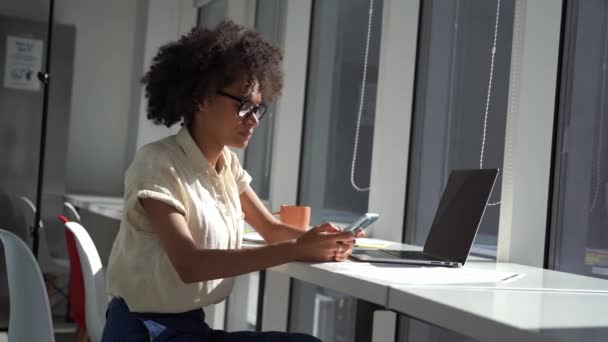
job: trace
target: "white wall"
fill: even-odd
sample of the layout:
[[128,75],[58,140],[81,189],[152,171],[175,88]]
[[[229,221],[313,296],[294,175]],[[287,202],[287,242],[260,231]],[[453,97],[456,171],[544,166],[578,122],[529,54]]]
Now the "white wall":
[[[137,38],[141,46],[139,47],[140,61],[133,66],[133,72],[139,73],[139,77],[143,76],[148,69],[154,56],[162,45],[177,39],[183,34],[188,33],[196,24],[197,11],[193,6],[192,0],[175,0],[171,1],[159,0],[145,0],[147,7],[140,12],[148,18],[141,36]],[[130,130],[130,149],[127,153],[125,162],[128,167],[135,151],[144,145],[175,133],[181,128],[177,123],[170,128],[155,125],[147,119],[146,104],[142,86],[133,89],[133,99],[139,101],[139,106],[133,105],[133,113],[137,113],[137,119],[132,123],[137,125]]]
[[[75,57],[66,170],[66,192],[111,195],[122,195],[124,172],[130,163],[136,149],[145,143],[155,140],[175,131],[153,125],[147,122],[143,95],[140,80],[159,46],[190,30],[196,23],[196,11],[191,0],[170,1],[158,0],[138,0],[132,1],[110,0],[101,1],[83,0],[64,0],[55,2],[55,22],[76,25]],[[0,3],[0,14],[47,22],[49,2],[42,0],[22,1],[9,1]]]
[[66,190],[69,192],[117,195],[122,193],[128,130],[131,102],[136,96],[132,89],[133,73],[131,72],[138,39],[135,35],[136,30],[139,2],[115,0],[98,1],[64,0],[55,3],[55,21],[63,23],[76,25],[76,43],[74,73],[66,171]]
[[[127,139],[131,102],[133,98],[132,81],[133,76],[131,72],[138,40],[135,36],[138,12],[141,1],[131,1],[111,0],[101,1],[64,0],[55,2],[55,22],[75,25],[76,29],[75,60],[72,90],[66,172],[66,191],[71,192],[81,192],[113,195],[122,193],[122,182],[125,165],[125,150]],[[44,22],[48,21],[49,1],[40,0],[0,1],[0,14],[37,20]]]
[[0,14],[15,17],[34,20],[43,22],[47,21],[49,9],[49,0],[28,0],[26,1],[4,1],[0,2]]

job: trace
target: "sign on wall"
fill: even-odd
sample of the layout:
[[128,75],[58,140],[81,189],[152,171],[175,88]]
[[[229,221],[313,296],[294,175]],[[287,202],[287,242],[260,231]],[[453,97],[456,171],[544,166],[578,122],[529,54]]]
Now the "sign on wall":
[[42,63],[44,42],[42,40],[18,37],[14,36],[7,36],[6,43],[6,52],[4,76],[4,87],[9,88],[33,91],[40,91],[40,82],[37,78],[37,73],[41,71]]

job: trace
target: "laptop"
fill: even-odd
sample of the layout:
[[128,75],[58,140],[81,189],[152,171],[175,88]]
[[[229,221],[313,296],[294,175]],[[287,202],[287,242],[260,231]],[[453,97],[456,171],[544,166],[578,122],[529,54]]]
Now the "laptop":
[[498,171],[497,169],[479,169],[475,170],[453,170],[450,174],[422,252],[418,251],[406,251],[382,249],[373,250],[365,249],[354,249],[351,256],[356,259],[368,262],[382,262],[427,265],[450,266],[456,267],[464,265],[473,243],[495,182]]

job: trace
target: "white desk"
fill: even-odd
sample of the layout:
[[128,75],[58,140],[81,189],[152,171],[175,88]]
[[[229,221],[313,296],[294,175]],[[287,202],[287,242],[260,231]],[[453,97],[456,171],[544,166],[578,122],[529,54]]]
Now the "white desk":
[[320,263],[316,264],[312,263],[293,262],[271,268],[269,271],[281,273],[296,279],[341,292],[349,295],[384,307],[388,303],[390,283],[363,277],[354,277],[350,274],[340,273],[340,263]]
[[[523,273],[525,277],[506,283],[462,285],[400,285],[385,279],[379,279],[369,272],[352,272],[355,262],[337,263],[312,263],[294,262],[274,267],[268,270],[347,294],[380,308],[386,308],[416,319],[484,341],[608,341],[608,280],[587,277],[513,264],[497,263],[479,258],[471,257],[465,268]],[[68,195],[67,199],[77,206],[105,216],[120,220],[122,215],[122,198]],[[397,244],[386,247],[419,251],[419,247]],[[360,320],[371,319],[368,315]]]
[[388,308],[414,318],[484,341],[606,341],[608,337],[608,316],[605,311],[608,306],[608,281],[604,280],[513,264],[473,262],[464,267],[526,273],[525,277],[512,282],[489,285],[412,286],[406,285],[393,285],[390,290]]
[[[370,272],[359,274],[353,273],[352,263],[348,266],[349,272],[343,272],[345,264],[335,263],[316,264],[304,263],[290,263],[269,269],[297,279],[342,292],[401,314],[484,341],[608,341],[608,280],[598,279],[514,264],[498,263],[473,257],[464,268],[470,269],[491,270],[526,274],[511,282],[492,284],[431,285],[402,285],[375,278]],[[407,250],[412,246],[401,245]]]
[[81,207],[85,207],[91,204],[123,205],[123,198],[114,196],[101,196],[78,194],[66,194],[65,196],[66,200],[73,204],[74,206]]
[[74,194],[66,194],[65,199],[76,207],[82,209],[87,210],[100,215],[117,220],[121,220],[124,202],[123,197],[101,196],[84,195]]

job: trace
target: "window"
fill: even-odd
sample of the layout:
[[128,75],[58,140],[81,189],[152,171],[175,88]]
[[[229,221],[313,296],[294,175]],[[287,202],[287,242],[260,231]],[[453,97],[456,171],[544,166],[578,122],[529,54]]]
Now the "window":
[[199,8],[198,17],[198,22],[199,26],[213,27],[220,23],[226,17],[228,9],[228,4],[226,0],[210,0],[203,5]]
[[[259,299],[260,279],[264,277],[261,272],[254,272],[236,277],[234,288],[227,301],[226,330],[231,331],[255,331],[258,324],[257,318]],[[275,110],[276,106],[272,105],[269,109],[270,113],[261,121],[246,150],[244,166],[252,177],[251,185],[261,199],[267,200],[269,194],[270,168]],[[283,28],[282,24],[283,4],[282,0],[256,0],[255,25],[257,30],[268,39],[280,44],[280,39]]]
[[260,278],[260,272],[254,272],[247,274],[235,277],[235,283],[232,291],[226,302],[226,309],[225,330],[230,331],[256,331],[257,321]]
[[[502,168],[505,135],[513,20],[514,16],[514,1],[502,1],[497,13],[497,1],[424,1],[422,8],[413,127],[407,202],[405,234],[407,243],[423,246],[451,169]],[[501,180],[500,172],[474,244],[473,251],[488,256],[495,257],[500,206]],[[492,60],[492,50],[495,38],[496,52]],[[488,96],[490,80],[491,92]]]
[[[268,200],[271,171],[272,144],[274,127],[274,118],[276,114],[276,105],[272,104],[269,109],[269,113],[258,126],[255,133],[252,137],[246,150],[244,165],[252,177],[251,187],[253,188],[261,199]],[[280,46],[281,36],[283,25],[282,21],[284,3],[279,0],[257,0],[256,5],[255,28],[265,37]]]
[[401,342],[415,342],[419,341],[434,342],[475,342],[475,339],[465,336],[450,330],[439,328],[417,320],[408,318],[407,316],[399,315],[398,336],[398,340]]
[[564,45],[560,97],[554,185],[554,195],[550,267],[558,270],[604,278],[608,278],[608,183],[608,145],[607,141],[608,123],[608,75],[607,71],[608,57],[608,2],[595,0],[596,1],[573,1],[568,3]]
[[[213,0],[204,3],[199,10],[199,25],[214,27],[227,17],[246,27],[250,24],[251,6],[255,2],[255,29],[267,38],[279,44],[282,27],[282,2],[278,0],[266,0],[230,2],[226,0]],[[225,303],[225,313],[220,307],[213,313],[224,316],[225,320],[217,319],[227,331],[255,331],[259,322],[257,321],[260,281],[263,276],[259,271],[235,277],[235,284],[233,290]],[[267,200],[269,191],[270,168],[272,145],[274,106],[270,106],[270,113],[262,120],[243,155],[243,151],[234,149],[244,166],[252,177],[251,185],[260,198]]]
[[[431,1],[421,2],[416,89],[412,128],[412,138],[410,156],[410,173],[407,190],[405,236],[406,243],[424,245],[450,171],[454,169],[502,168],[503,161],[509,88],[511,48],[515,1]],[[500,209],[501,179],[503,172],[499,172],[490,201],[491,205],[485,211],[473,248],[473,253],[495,258]],[[399,341],[471,341],[468,337],[399,315]],[[492,60],[492,49],[495,43],[496,51]]]
[[[348,222],[366,211],[368,202],[368,191],[356,191],[351,182],[351,171],[359,111],[361,111],[354,177],[355,184],[362,189],[368,187],[370,176],[378,66],[382,10],[382,1],[375,1],[374,5],[366,68],[364,64],[366,59],[366,41],[370,0],[345,1],[314,1],[305,114],[305,125],[300,182],[299,204],[312,206],[311,224],[316,224],[326,220],[341,222]],[[363,107],[360,99],[362,87],[364,91]],[[365,84],[362,76],[366,71]]]
[[[0,227],[20,237],[36,255],[47,286],[51,313],[54,318],[65,317],[66,311],[67,291],[69,287],[69,268],[53,261],[68,262],[62,226],[56,223],[56,215],[61,212],[68,181],[75,181],[66,177],[66,160],[68,156],[68,137],[70,133],[70,120],[75,112],[72,91],[77,85],[75,74],[80,76],[75,66],[75,56],[81,52],[82,47],[76,44],[77,30],[75,25],[67,21],[50,16],[52,3],[38,3],[34,1],[4,2],[0,6],[0,103],[0,150],[3,160],[0,169]],[[3,245],[0,250],[0,330],[9,328],[9,301],[8,274],[5,262]],[[35,227],[37,207],[40,214],[39,220],[44,226],[44,231],[39,230],[37,250],[34,249],[34,239],[31,230]],[[39,81],[38,72],[53,74],[52,82],[46,85]],[[43,154],[40,147],[44,148],[45,163],[39,176],[40,159]],[[49,41],[49,23],[52,19],[53,40]],[[43,115],[47,115],[47,124],[42,135]],[[51,58],[51,65],[47,65],[47,53]],[[45,87],[48,92],[48,98],[45,98]],[[44,146],[39,145],[44,136]],[[80,25],[78,30],[87,30]],[[68,336],[56,335],[61,339]],[[36,199],[40,199],[39,207]]]
[[[268,201],[269,197],[269,188],[271,167],[272,145],[274,118],[276,114],[276,107],[272,104],[266,117],[260,122],[245,151],[235,150],[245,168],[252,177],[251,186],[262,200]],[[227,0],[210,0],[200,7],[198,15],[199,25],[211,27],[215,26],[223,20],[229,18],[238,23],[245,24],[249,21],[242,14],[247,11],[252,1],[235,2],[231,8]],[[268,39],[279,45],[282,31],[283,2],[276,0],[257,0],[255,4],[255,29]]]
[[[340,0],[336,1],[315,1],[313,5],[305,112],[304,133],[298,203],[312,207],[311,224],[317,224],[323,221],[348,222],[368,210],[368,191],[357,191],[351,183],[351,169],[357,130],[359,126],[354,177],[355,184],[361,189],[369,187],[379,55],[379,47],[382,22],[382,1],[358,0]],[[356,300],[346,295],[294,280],[292,290],[289,330],[312,334],[325,341],[352,341],[354,337],[354,322],[356,310]],[[370,5],[374,6],[368,31]],[[364,89],[364,100],[361,104],[361,93]],[[367,45],[369,30],[369,47]]]

